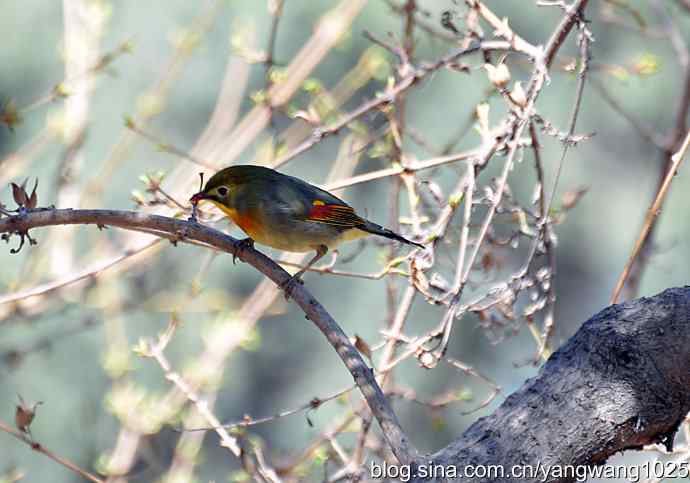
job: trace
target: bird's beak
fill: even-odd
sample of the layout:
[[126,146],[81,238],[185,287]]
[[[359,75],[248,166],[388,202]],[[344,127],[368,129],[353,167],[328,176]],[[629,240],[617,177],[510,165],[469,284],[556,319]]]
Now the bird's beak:
[[191,197],[189,201],[193,204],[196,205],[199,201],[211,199],[211,197],[206,193],[202,191],[195,194]]

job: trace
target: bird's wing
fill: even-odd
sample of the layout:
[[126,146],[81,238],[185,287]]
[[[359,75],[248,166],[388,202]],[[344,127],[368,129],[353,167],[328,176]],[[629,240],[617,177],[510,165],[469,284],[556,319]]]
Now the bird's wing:
[[310,221],[348,228],[356,227],[365,223],[365,221],[355,213],[354,209],[342,200],[326,191],[297,178],[292,178],[293,182],[292,187],[297,191],[305,209],[303,213],[304,219]]
[[363,225],[365,221],[357,215],[352,207],[346,205],[336,204],[327,204],[317,199],[313,201],[312,206],[307,216],[306,220],[348,228],[352,228]]

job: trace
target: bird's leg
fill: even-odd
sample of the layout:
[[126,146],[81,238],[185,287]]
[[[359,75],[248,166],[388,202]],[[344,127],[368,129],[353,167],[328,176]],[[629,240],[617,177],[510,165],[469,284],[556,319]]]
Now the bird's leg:
[[233,255],[233,264],[235,264],[238,256],[245,250],[249,248],[254,248],[254,241],[251,237],[247,237],[238,241],[235,245],[237,249]]
[[309,261],[305,267],[304,267],[291,277],[291,278],[296,280],[300,280],[304,273],[310,268],[318,261],[325,256],[328,251],[328,247],[324,245],[319,245],[316,249],[316,253],[313,258]]
[[325,256],[328,251],[328,247],[324,245],[320,245],[316,247],[316,253],[312,259],[308,262],[306,266],[301,269],[286,281],[279,286],[285,291],[285,296],[286,300],[289,299],[290,293],[295,283],[303,283],[301,278],[306,271],[310,268],[318,261]]

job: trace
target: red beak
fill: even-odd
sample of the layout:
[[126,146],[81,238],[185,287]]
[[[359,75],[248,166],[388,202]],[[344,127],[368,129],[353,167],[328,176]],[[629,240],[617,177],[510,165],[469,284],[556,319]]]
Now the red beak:
[[202,192],[199,192],[195,194],[190,198],[190,202],[195,205],[200,201],[205,199],[209,199],[210,198],[206,193]]

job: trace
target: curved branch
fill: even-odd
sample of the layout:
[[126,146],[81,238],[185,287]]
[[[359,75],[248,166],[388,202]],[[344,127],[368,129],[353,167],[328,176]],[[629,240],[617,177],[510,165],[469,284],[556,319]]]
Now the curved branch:
[[[458,477],[449,480],[480,482],[486,481],[561,482],[575,481],[576,475],[557,475],[558,471],[571,464],[580,471],[591,471],[612,455],[626,449],[641,449],[644,445],[662,443],[671,448],[674,434],[690,409],[690,286],[667,290],[656,296],[606,308],[586,322],[575,335],[546,362],[538,376],[529,380],[491,415],[477,421],[458,439],[429,458],[439,468],[456,468]],[[484,478],[463,478],[460,473],[469,466],[499,468],[504,474],[491,474]],[[523,473],[522,478],[509,474],[512,467],[527,468],[535,474]]]
[[[26,234],[28,230],[39,227],[60,225],[90,224],[100,226],[111,226],[138,231],[144,231],[159,236],[189,243],[200,243],[234,255],[255,268],[281,287],[291,276],[272,260],[256,250],[246,247],[238,247],[236,239],[221,232],[193,221],[188,221],[162,216],[129,211],[105,210],[40,209],[12,217],[0,218],[0,233]],[[302,285],[294,284],[290,295],[308,317],[322,332],[350,372],[382,429],[383,435],[397,459],[403,464],[412,464],[417,458],[417,452],[403,431],[390,405],[373,376],[373,371],[366,365],[358,351],[354,348],[341,328],[320,303]]]
[[91,481],[95,483],[103,483],[106,481],[83,469],[76,464],[69,460],[44,447],[22,432],[13,428],[8,424],[1,420],[0,421],[0,430],[11,435],[31,448],[32,450],[43,454],[54,461],[80,476],[85,480]]

